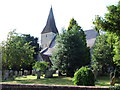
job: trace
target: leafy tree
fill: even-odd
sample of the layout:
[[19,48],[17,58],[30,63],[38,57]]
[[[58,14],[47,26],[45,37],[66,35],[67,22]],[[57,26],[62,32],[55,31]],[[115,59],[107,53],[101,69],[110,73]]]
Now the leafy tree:
[[37,62],[37,58],[39,51],[39,49],[38,38],[34,38],[36,37],[29,35],[31,34],[23,34],[24,40],[25,38],[25,43],[30,43],[31,46],[34,47],[35,54],[34,52],[33,56],[34,58]]
[[85,65],[88,65],[90,62],[90,56],[89,49],[86,45],[85,43],[87,42],[83,42],[83,37],[82,39],[83,34],[77,29],[77,26],[73,26],[71,30],[68,30],[64,32],[57,37],[57,41],[56,45],[57,44],[54,52],[52,58],[53,63],[54,67],[55,67],[59,70],[66,73],[67,75],[68,76],[72,76],[70,77],[74,76],[74,72],[81,67]]
[[114,66],[113,61],[113,52],[111,50],[111,45],[107,42],[108,36],[109,35],[101,35],[97,37],[95,44],[93,47],[92,54],[92,61],[94,65],[93,64],[95,70],[95,66],[97,70],[98,67],[98,69],[102,69],[103,73],[107,72],[107,70],[106,72],[107,68],[112,66],[113,67]]
[[38,61],[37,61],[33,67],[37,72],[37,79],[40,79],[41,74],[45,72],[45,71],[48,67],[48,63],[43,61],[42,62]]
[[[30,35],[31,34],[22,34],[23,37],[25,42],[23,43],[30,43],[28,44],[32,47],[34,47],[33,59],[37,61],[38,61],[38,57],[39,49],[38,38],[35,37]],[[32,65],[30,65],[30,66],[26,68],[31,71],[29,72],[32,73]]]
[[2,44],[2,58],[3,66],[2,64],[3,69],[8,69],[17,70],[24,69],[22,70],[27,69],[27,71],[29,67],[32,66],[33,63],[35,63],[35,60],[33,59],[34,47],[33,47],[29,45],[31,43],[25,43],[25,39],[24,39],[23,35],[19,34],[14,31],[13,31],[9,33],[8,36],[7,41]]
[[108,11],[108,13],[106,13],[104,18],[103,18],[98,15],[96,17],[93,23],[94,23],[96,29],[98,30],[102,29],[101,30],[115,33],[118,35],[120,35],[120,29],[119,31],[120,27],[119,29],[120,17],[120,2],[119,0],[118,5],[114,6],[116,5],[112,5],[107,7]]
[[108,13],[106,13],[104,18],[101,17],[97,15],[93,23],[94,24],[96,29],[98,30],[102,30],[108,32],[109,32],[109,34],[108,39],[109,37],[108,43],[109,43],[111,47],[111,51],[114,51],[114,56],[113,60],[116,65],[119,66],[120,64],[119,60],[120,61],[119,55],[118,51],[119,53],[119,49],[118,46],[119,48],[120,36],[120,0],[117,5],[112,5],[107,7],[108,11]]
[[113,60],[118,67],[120,68],[120,39],[119,37],[119,41],[115,43],[115,47],[114,45],[115,49],[114,47],[115,54],[113,58]]
[[115,65],[114,71],[110,73],[113,73],[110,84],[113,85],[115,84],[116,80],[116,78],[120,76],[119,73],[120,75],[119,69],[120,71],[120,50],[119,46],[120,48],[119,42],[120,44],[120,26],[119,28],[120,24],[119,26],[120,20],[120,2],[119,0],[118,5],[114,6],[116,5],[112,5],[108,7],[107,6],[108,12],[109,13],[106,13],[104,18],[103,18],[99,16],[96,17],[94,22],[93,22],[95,26],[96,29],[98,30],[102,29],[101,30],[109,32],[108,35],[108,41],[107,41],[110,46],[110,51],[108,52],[114,52],[112,56],[113,57],[112,59],[114,60],[112,60],[114,63],[114,67]]
[[1,63],[3,63],[1,65],[3,70],[4,67],[4,69],[8,69],[8,66],[6,58],[5,49],[5,42],[2,42],[0,46],[1,52],[1,59],[2,57],[1,61],[2,59]]

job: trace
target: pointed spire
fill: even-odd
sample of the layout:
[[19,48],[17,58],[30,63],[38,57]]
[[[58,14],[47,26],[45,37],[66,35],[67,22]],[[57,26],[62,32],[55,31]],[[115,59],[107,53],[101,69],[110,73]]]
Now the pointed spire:
[[52,6],[51,6],[49,14],[46,25],[41,33],[42,34],[51,32],[56,33],[58,33],[58,30],[57,30],[54,18]]

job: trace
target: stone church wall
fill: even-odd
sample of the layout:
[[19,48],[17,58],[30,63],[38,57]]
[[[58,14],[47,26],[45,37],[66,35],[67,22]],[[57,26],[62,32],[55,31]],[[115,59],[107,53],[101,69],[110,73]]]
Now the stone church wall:
[[41,45],[43,49],[46,47],[48,47],[52,40],[55,36],[56,34],[52,32],[48,33],[41,34]]

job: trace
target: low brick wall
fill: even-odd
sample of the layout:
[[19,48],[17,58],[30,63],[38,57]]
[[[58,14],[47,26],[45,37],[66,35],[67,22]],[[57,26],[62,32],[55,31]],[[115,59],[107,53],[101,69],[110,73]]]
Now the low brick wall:
[[109,87],[101,87],[87,86],[71,86],[57,85],[42,85],[30,84],[0,84],[0,87],[2,85],[2,90],[109,90]]

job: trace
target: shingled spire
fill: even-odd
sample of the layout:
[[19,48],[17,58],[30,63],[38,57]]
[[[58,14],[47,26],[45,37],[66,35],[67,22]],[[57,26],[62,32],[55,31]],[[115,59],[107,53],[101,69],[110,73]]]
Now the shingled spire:
[[57,30],[54,18],[52,7],[51,7],[47,21],[46,25],[41,33],[42,34],[51,32],[56,33],[58,33],[58,30]]

